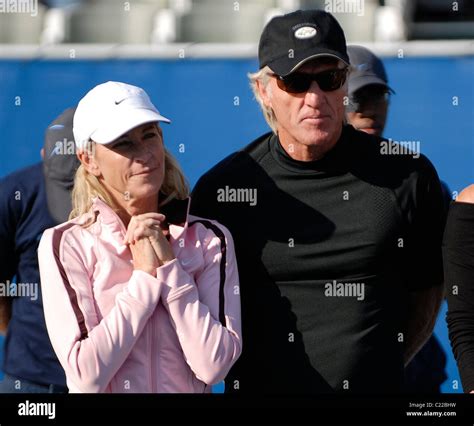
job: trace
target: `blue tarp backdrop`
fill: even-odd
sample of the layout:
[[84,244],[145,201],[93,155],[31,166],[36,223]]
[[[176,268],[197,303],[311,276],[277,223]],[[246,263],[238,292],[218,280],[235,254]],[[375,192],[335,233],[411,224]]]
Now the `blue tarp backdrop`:
[[[163,125],[165,144],[179,161],[192,186],[203,173],[226,155],[248,143],[268,129],[249,88],[247,73],[257,70],[257,62],[253,59],[137,59],[67,60],[16,59],[0,61],[0,126],[2,133],[0,144],[0,177],[20,168],[39,161],[45,128],[63,110],[76,104],[87,91],[97,84],[110,80],[122,81],[140,86],[146,90],[161,113],[172,120],[172,125]],[[432,57],[384,58],[391,86],[397,92],[392,98],[385,136],[397,141],[419,142],[421,151],[428,156],[452,191],[458,191],[474,181],[474,87],[473,83],[474,57]],[[444,392],[457,392],[453,387],[453,380],[458,380],[458,375],[449,345],[444,318],[445,306],[436,325],[436,333],[448,355],[448,379],[443,386]]]

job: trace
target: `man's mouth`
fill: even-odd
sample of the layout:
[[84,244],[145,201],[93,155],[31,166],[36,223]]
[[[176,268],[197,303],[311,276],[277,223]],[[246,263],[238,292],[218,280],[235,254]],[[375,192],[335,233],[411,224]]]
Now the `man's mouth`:
[[313,116],[310,116],[304,117],[302,121],[312,121],[314,122],[321,121],[321,120],[329,118],[329,115],[317,115]]

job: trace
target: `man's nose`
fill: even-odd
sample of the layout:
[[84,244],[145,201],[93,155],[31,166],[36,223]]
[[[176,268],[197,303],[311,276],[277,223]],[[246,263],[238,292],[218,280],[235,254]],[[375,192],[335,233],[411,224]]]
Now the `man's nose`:
[[312,81],[310,86],[306,92],[305,99],[305,100],[308,105],[318,105],[321,101],[324,96],[325,91],[321,90],[321,89],[316,81]]

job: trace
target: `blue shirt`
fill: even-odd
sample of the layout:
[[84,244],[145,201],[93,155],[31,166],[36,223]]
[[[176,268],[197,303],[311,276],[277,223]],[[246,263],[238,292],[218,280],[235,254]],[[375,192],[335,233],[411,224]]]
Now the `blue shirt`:
[[0,180],[0,279],[1,291],[5,291],[7,285],[15,276],[17,284],[22,283],[22,295],[12,296],[12,314],[5,341],[5,348],[3,370],[12,376],[45,385],[52,384],[66,386],[65,376],[51,345],[44,320],[37,252],[38,244],[44,230],[56,225],[48,212],[42,162],[12,173]]

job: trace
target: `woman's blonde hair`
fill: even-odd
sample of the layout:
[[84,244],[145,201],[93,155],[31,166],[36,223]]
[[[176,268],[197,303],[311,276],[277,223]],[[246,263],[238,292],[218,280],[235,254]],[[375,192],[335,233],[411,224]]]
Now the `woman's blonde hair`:
[[[121,210],[115,201],[97,178],[86,170],[82,163],[75,173],[74,186],[72,192],[72,210],[69,216],[69,220],[82,215],[90,210],[93,198],[98,197],[116,211]],[[165,149],[165,165],[164,180],[160,189],[159,206],[164,206],[173,199],[186,199],[189,195],[189,186],[183,173],[174,157]],[[88,220],[85,225],[90,225],[92,221]],[[92,143],[88,149],[94,148]]]
[[263,100],[258,90],[257,81],[260,81],[263,86],[267,87],[272,71],[268,66],[266,66],[254,73],[247,73],[250,80],[250,86],[255,98],[259,104],[262,110],[265,119],[272,130],[277,135],[277,122],[276,117],[272,109],[264,104]]

